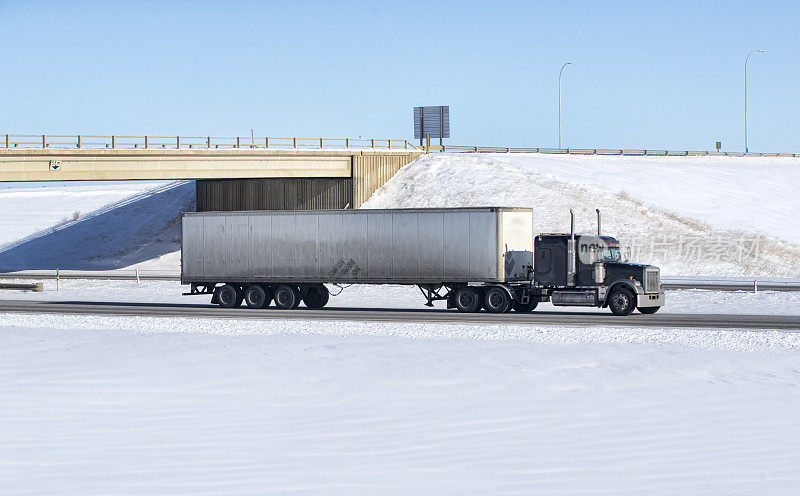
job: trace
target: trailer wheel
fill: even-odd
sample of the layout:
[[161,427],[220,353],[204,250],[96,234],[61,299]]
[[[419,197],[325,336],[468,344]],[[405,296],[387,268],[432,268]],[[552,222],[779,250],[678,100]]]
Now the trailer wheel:
[[461,286],[456,291],[454,299],[457,310],[464,313],[469,313],[478,312],[481,307],[481,295],[478,289],[468,286]]
[[244,300],[248,307],[259,309],[268,307],[272,298],[268,288],[257,284],[249,285],[244,293]]
[[531,298],[528,304],[522,304],[518,302],[514,302],[513,307],[513,311],[521,313],[527,313],[531,312],[536,308],[538,304],[538,300],[537,300],[532,297]]
[[240,288],[226,283],[217,290],[217,300],[219,305],[224,308],[235,308],[241,306],[243,299],[243,294]]
[[306,288],[301,289],[302,299],[305,306],[311,309],[318,309],[323,307],[328,303],[330,295],[329,290],[324,285],[321,284],[304,287]]
[[287,285],[278,285],[274,292],[274,299],[276,307],[280,309],[291,309],[296,308],[296,306],[299,302],[299,292],[297,289]]
[[613,291],[610,296],[608,301],[608,305],[613,314],[623,316],[629,315],[634,309],[636,304],[636,300],[633,294],[630,290],[623,288],[618,288]]
[[661,307],[657,306],[653,307],[645,307],[637,308],[640,313],[645,314],[653,314],[657,312]]
[[483,305],[486,310],[491,313],[505,313],[510,307],[512,302],[507,293],[504,289],[496,286],[494,286],[487,289],[484,296]]

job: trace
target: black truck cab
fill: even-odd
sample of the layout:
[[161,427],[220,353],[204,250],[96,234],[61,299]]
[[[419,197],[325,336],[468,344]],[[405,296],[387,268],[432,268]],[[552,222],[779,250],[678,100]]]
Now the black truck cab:
[[642,313],[655,313],[664,303],[664,295],[660,281],[660,272],[657,267],[624,261],[618,241],[614,237],[585,234],[540,234],[534,238],[534,260],[533,283],[539,291],[539,300],[562,306],[580,305],[585,306],[608,307],[616,314],[626,315],[637,309]]

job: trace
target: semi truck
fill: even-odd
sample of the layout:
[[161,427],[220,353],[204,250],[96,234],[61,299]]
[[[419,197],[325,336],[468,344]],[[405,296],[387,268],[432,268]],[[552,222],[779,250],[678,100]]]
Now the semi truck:
[[665,304],[658,267],[624,261],[617,239],[600,234],[600,214],[597,210],[597,234],[575,234],[574,213],[570,209],[570,233],[535,233],[532,208],[479,207],[471,208],[379,209],[343,210],[192,212],[182,214],[181,283],[191,288],[185,295],[211,294],[211,303],[227,308],[236,307],[294,309],[302,305],[317,310],[329,303],[329,287],[356,284],[397,284],[418,286],[428,306],[439,300],[461,312],[532,312],[541,301],[560,306],[608,307],[616,315],[628,315],[635,310],[650,315]]

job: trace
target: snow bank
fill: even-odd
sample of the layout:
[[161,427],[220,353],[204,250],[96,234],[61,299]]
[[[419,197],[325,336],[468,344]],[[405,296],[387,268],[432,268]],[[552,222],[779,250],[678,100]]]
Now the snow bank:
[[[612,494],[616,495],[733,494],[795,495],[800,484],[797,354],[757,332],[729,333],[720,343],[740,343],[746,351],[687,347],[649,341],[576,343],[568,338],[574,330],[514,327],[522,339],[502,340],[507,326],[443,326],[444,335],[420,339],[429,329],[413,324],[303,323],[172,319],[5,316],[0,316],[0,485],[4,494],[359,494],[382,495],[433,494]],[[786,344],[792,333],[768,333]],[[459,339],[483,333],[490,339]]]
[[679,275],[799,277],[800,273],[800,196],[795,193],[800,180],[800,160],[791,158],[691,157],[618,157],[531,154],[436,154],[422,157],[404,168],[365,203],[362,208],[480,206],[492,205],[534,207],[536,229],[543,232],[564,232],[569,226],[569,208],[575,209],[578,230],[585,232],[595,232],[595,207],[604,212],[604,230],[621,238],[633,250],[632,257],[661,266],[664,273]]

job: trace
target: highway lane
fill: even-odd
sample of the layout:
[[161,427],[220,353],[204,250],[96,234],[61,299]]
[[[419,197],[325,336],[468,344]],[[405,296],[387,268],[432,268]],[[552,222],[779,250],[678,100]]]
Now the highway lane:
[[178,317],[195,317],[229,319],[266,319],[342,321],[403,322],[495,323],[518,324],[583,326],[662,327],[750,329],[772,329],[800,331],[800,316],[711,314],[677,314],[661,313],[653,315],[632,314],[625,317],[615,316],[608,311],[599,309],[595,312],[553,312],[537,311],[527,314],[513,313],[503,314],[490,314],[486,312],[463,314],[454,310],[432,309],[350,308],[329,308],[318,310],[310,310],[302,307],[295,310],[278,310],[273,308],[260,310],[244,308],[234,309],[225,309],[209,304],[186,304],[68,301],[36,301],[0,300],[0,313],[20,313]]

